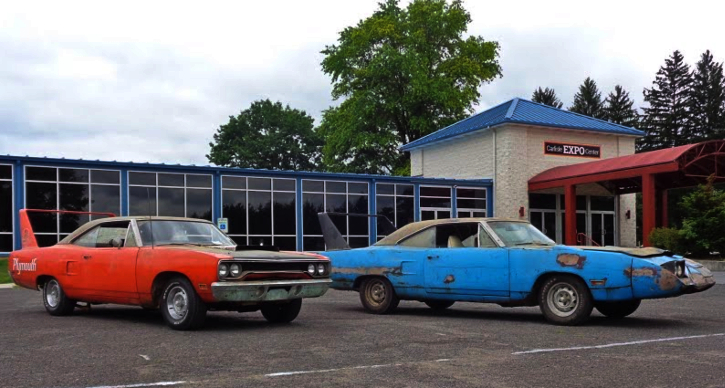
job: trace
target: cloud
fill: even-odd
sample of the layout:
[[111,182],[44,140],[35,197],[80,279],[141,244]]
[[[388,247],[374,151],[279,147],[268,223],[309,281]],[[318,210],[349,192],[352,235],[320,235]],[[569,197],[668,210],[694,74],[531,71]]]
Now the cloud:
[[[11,154],[91,159],[206,164],[205,154],[216,128],[255,100],[268,98],[306,111],[318,121],[323,110],[336,103],[330,98],[330,80],[320,69],[324,45],[334,44],[340,31],[371,14],[377,7],[377,0],[349,2],[323,0],[304,2],[283,1],[210,3],[156,2],[114,4],[105,2],[57,3],[12,2],[5,5],[0,22],[0,154]],[[529,98],[537,86],[554,87],[567,107],[583,78],[593,76],[605,95],[616,83],[623,84],[640,106],[642,88],[649,86],[660,64],[675,49],[681,49],[692,65],[703,50],[711,48],[719,61],[725,53],[719,40],[723,33],[715,12],[695,12],[709,2],[671,10],[654,2],[612,2],[592,8],[591,3],[494,2],[466,2],[473,19],[469,32],[500,43],[503,78],[482,86],[478,111],[515,97]],[[675,20],[679,28],[668,27]]]

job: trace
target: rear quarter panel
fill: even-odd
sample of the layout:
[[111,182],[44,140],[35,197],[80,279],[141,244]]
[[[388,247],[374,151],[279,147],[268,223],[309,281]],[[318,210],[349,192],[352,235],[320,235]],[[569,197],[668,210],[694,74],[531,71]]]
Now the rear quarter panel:
[[352,290],[356,280],[364,276],[376,275],[386,277],[396,289],[397,293],[405,293],[407,289],[422,289],[423,283],[423,271],[422,264],[418,256],[426,254],[420,249],[403,249],[392,247],[369,247],[357,249],[325,252],[326,256],[330,258],[332,267],[331,277],[333,281],[332,288],[342,290]]
[[67,268],[67,261],[74,257],[75,251],[64,245],[56,245],[56,246],[40,248],[28,248],[21,250],[12,252],[9,256],[8,267],[12,280],[19,286],[36,290],[39,285],[39,279],[44,276],[49,276],[57,279],[67,294],[72,297],[77,293],[78,288],[74,278]]

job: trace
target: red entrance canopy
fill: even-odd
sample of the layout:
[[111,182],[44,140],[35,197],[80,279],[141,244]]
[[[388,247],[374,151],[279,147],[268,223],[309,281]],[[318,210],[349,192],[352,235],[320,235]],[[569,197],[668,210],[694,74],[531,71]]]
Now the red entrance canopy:
[[643,195],[643,243],[648,246],[648,236],[655,223],[655,198],[659,192],[665,200],[667,189],[693,186],[704,181],[712,175],[716,181],[725,180],[725,140],[714,140],[705,142],[596,161],[557,167],[542,172],[528,180],[529,191],[563,187],[565,192],[566,212],[566,244],[575,244],[575,213],[570,214],[569,209],[575,209],[575,198],[567,198],[575,193],[575,186],[590,183],[598,183],[608,189],[615,195],[642,191]]

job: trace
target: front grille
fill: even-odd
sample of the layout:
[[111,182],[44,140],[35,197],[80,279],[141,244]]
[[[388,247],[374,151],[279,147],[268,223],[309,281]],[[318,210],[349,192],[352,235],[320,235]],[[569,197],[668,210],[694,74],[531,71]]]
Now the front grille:
[[[221,280],[264,280],[300,278],[325,278],[330,276],[330,265],[329,261],[314,260],[306,261],[275,261],[271,260],[267,261],[264,260],[258,261],[230,260],[220,261],[219,265],[231,266],[231,264],[237,264],[241,266],[241,273],[237,276],[232,276],[230,273]],[[312,276],[308,272],[308,267],[311,263],[317,268],[319,264],[325,265],[325,272],[321,275],[316,272]]]

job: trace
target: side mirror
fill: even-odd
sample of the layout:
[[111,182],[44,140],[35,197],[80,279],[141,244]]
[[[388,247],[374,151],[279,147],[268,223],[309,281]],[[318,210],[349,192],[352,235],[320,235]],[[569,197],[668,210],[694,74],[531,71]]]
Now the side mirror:
[[123,240],[120,238],[117,237],[112,239],[111,238],[110,245],[113,247],[119,248],[123,246]]

